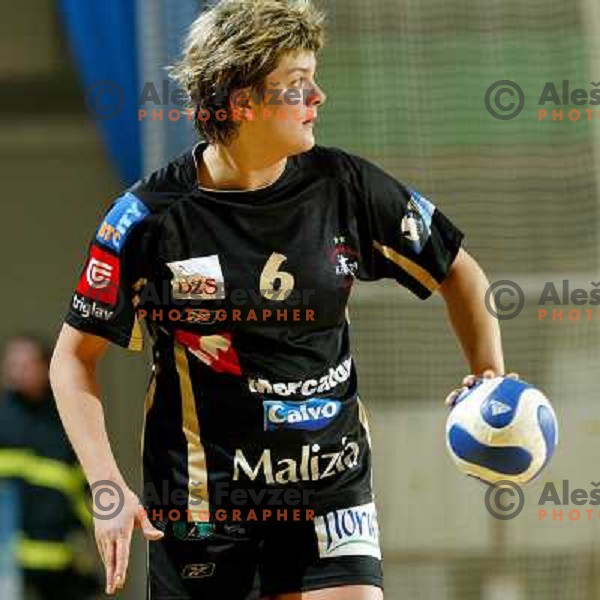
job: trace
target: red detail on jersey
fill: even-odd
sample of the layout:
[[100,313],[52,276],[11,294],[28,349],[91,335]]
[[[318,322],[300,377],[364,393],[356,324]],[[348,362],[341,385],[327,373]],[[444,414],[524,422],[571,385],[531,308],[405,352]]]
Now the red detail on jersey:
[[118,301],[118,292],[120,277],[120,260],[116,257],[100,249],[94,245],[91,249],[85,270],[80,279],[77,289],[78,293],[91,300],[96,300],[111,306],[116,306]]
[[229,373],[237,376],[241,376],[241,369],[237,353],[233,347],[231,333],[227,332],[208,336],[201,336],[182,330],[177,330],[175,333],[175,340],[183,345],[195,356],[205,364],[218,373]]
[[359,253],[353,248],[343,242],[336,242],[336,246],[328,252],[329,260],[335,267],[337,276],[343,277],[343,287],[350,288],[358,271],[358,263]]

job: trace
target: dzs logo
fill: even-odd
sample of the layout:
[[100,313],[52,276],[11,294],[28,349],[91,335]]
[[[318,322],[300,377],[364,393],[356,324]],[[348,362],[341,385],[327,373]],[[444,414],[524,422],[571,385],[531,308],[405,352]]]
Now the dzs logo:
[[271,431],[283,429],[294,429],[314,431],[322,429],[328,425],[339,414],[342,404],[339,400],[314,398],[304,402],[264,401],[264,425],[265,431]]
[[97,241],[104,246],[109,248],[115,252],[120,253],[127,238],[134,226],[145,218],[149,213],[148,209],[134,194],[128,193],[118,199],[106,216],[97,233]]
[[198,257],[166,263],[173,274],[173,278],[171,282],[173,297],[178,300],[220,300],[225,299],[224,278],[218,254],[208,256]]
[[315,526],[318,542],[320,558],[325,558],[341,556],[355,556],[366,555],[381,559],[381,552],[379,542],[379,531],[375,506],[372,502],[363,505],[340,509],[315,518]]

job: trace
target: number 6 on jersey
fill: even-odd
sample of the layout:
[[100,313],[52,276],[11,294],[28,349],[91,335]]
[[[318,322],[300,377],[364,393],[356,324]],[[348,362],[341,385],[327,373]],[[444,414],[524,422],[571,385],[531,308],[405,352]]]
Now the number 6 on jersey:
[[293,274],[278,270],[287,259],[287,256],[277,253],[273,253],[267,262],[261,274],[259,286],[261,293],[266,299],[274,301],[282,301],[286,300],[294,289],[295,282]]

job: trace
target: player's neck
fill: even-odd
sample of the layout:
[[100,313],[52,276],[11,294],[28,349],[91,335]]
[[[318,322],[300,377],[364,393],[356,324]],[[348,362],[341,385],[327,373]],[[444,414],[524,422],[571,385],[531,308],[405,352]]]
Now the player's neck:
[[281,176],[285,170],[287,162],[286,158],[279,159],[251,156],[242,148],[231,146],[226,147],[210,144],[201,155],[197,156],[197,175],[198,183],[201,188],[216,190],[233,190],[250,191],[266,187],[276,182]]

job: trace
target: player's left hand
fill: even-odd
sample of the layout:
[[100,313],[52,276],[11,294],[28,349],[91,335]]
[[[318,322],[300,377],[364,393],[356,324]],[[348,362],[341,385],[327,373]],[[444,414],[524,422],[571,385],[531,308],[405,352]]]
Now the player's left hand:
[[467,375],[462,381],[461,387],[455,389],[449,394],[445,400],[445,405],[450,408],[454,406],[458,397],[465,391],[474,385],[480,379],[491,379],[495,377],[502,376],[513,379],[518,379],[520,374],[513,372],[502,375],[497,374],[493,369],[487,369],[479,376],[472,374]]

